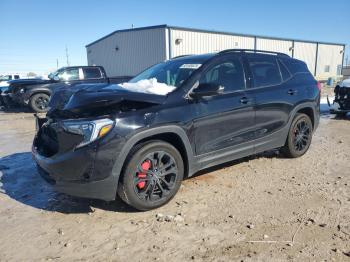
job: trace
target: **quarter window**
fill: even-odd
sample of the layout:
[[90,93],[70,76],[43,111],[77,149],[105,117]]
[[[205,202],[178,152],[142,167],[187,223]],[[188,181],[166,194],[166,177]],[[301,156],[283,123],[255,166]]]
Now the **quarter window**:
[[253,76],[254,87],[259,87],[277,85],[281,83],[281,75],[278,67],[277,62],[275,57],[266,56],[262,56],[260,57],[253,57],[249,58],[249,65],[251,69]]
[[288,70],[284,64],[282,64],[284,63],[278,60],[278,62],[281,73],[283,81],[284,81],[288,80],[291,76],[290,72]]
[[89,67],[91,68],[83,68],[84,78],[87,79],[98,79],[102,78],[102,76],[99,68],[95,67],[96,68],[92,67]]
[[218,64],[212,67],[204,74],[200,80],[200,84],[206,83],[210,83],[220,85],[224,87],[224,93],[229,93],[234,91],[241,90],[245,88],[244,73],[243,67],[241,61],[237,58],[232,58],[222,61]]

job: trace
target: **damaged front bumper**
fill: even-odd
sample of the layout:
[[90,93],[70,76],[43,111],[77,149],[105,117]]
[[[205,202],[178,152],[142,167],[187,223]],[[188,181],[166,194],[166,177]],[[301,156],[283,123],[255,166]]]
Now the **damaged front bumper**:
[[38,131],[33,143],[32,150],[33,159],[36,161],[38,172],[54,189],[60,192],[75,196],[82,197],[100,199],[109,201],[115,199],[116,195],[118,178],[119,174],[114,174],[113,170],[119,150],[123,145],[123,139],[114,132],[112,132],[105,137],[88,145],[78,148],[72,147],[73,144],[79,143],[75,134],[69,134],[62,129],[59,123],[49,123],[46,118],[40,118],[36,117],[36,123]]

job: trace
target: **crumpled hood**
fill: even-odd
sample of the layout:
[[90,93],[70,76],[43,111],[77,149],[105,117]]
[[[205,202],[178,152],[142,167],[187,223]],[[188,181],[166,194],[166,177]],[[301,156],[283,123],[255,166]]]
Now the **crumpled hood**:
[[74,115],[87,114],[100,111],[108,108],[118,110],[122,104],[141,103],[144,105],[148,104],[149,106],[163,103],[167,96],[137,92],[133,92],[121,87],[121,86],[115,84],[97,83],[93,83],[91,84],[79,84],[72,86],[62,87],[56,90],[51,97],[49,105],[50,109],[48,113],[48,116],[56,115],[58,113],[61,115]]

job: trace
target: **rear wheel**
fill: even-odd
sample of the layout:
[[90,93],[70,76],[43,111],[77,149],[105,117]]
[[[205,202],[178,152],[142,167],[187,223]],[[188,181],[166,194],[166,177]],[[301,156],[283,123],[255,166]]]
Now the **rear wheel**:
[[48,109],[49,97],[47,94],[43,93],[40,93],[33,95],[30,100],[30,103],[29,103],[31,107],[34,111],[39,113],[44,112],[46,112]]
[[282,152],[288,157],[294,158],[299,157],[306,153],[311,143],[312,137],[312,129],[313,131],[312,123],[309,117],[305,114],[300,113],[296,115],[292,123],[290,128],[285,146],[282,148]]
[[125,168],[123,172],[123,176],[118,186],[118,195],[128,204],[139,210],[150,210],[162,206],[173,198],[177,192],[181,184],[184,174],[184,166],[182,158],[177,149],[170,144],[162,141],[151,141],[147,143],[139,145],[131,152],[127,160]]

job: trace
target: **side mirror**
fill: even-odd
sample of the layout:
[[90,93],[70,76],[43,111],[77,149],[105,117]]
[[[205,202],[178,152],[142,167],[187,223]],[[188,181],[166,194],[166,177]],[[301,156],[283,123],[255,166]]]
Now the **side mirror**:
[[60,81],[60,78],[58,76],[54,76],[53,79],[55,81]]
[[199,84],[199,86],[197,88],[193,89],[189,96],[193,98],[198,98],[202,97],[213,96],[218,95],[223,93],[224,89],[224,87],[216,83],[202,83],[204,84]]

